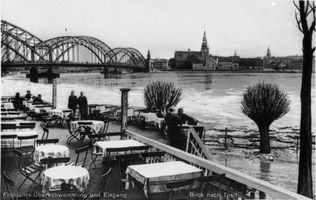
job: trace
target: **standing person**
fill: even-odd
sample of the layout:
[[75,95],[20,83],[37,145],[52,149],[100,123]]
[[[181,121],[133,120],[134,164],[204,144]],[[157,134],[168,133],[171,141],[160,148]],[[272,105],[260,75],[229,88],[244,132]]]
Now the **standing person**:
[[80,95],[78,99],[79,110],[81,118],[82,119],[87,119],[88,109],[88,104],[87,99],[84,95],[84,94],[81,90]]
[[27,90],[27,95],[26,93],[25,98],[28,102],[32,97],[32,95],[30,91],[30,90]]
[[68,108],[72,110],[72,114],[74,117],[76,112],[77,106],[78,101],[77,96],[74,95],[74,91],[71,91],[71,93],[68,99]]

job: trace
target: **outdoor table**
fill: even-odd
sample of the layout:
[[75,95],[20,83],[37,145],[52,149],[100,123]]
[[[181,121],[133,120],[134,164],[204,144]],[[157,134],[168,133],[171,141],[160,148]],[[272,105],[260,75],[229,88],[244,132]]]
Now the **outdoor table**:
[[48,112],[50,116],[56,115],[59,116],[64,119],[65,118],[69,116],[71,114],[72,110],[70,109],[54,109],[46,111]]
[[158,127],[160,129],[162,124],[164,120],[164,118],[161,118],[157,117],[156,113],[145,113],[141,112],[139,115],[140,117],[144,117],[145,121],[148,122],[154,122]]
[[146,145],[142,143],[135,140],[129,139],[131,140],[115,140],[99,141],[95,143],[94,147],[96,148],[95,151],[98,152],[99,152],[98,149],[102,149],[101,150],[103,153],[103,157],[106,157],[106,149],[109,148],[117,148],[134,147],[141,147],[146,146]]
[[[17,137],[22,136],[31,136],[38,135],[38,134],[35,130],[21,129],[18,129],[14,130],[4,130],[0,132],[1,135],[17,135]],[[1,141],[1,147],[4,148],[10,146],[12,146],[12,139],[4,139],[2,140]],[[34,144],[34,140],[32,139],[28,139],[30,140],[23,140],[21,144],[21,147],[26,146],[33,146]],[[15,147],[19,147],[20,145],[20,141],[16,138],[14,141],[14,145]]]
[[92,122],[92,124],[83,125],[86,127],[89,127],[95,131],[95,133],[97,133],[101,132],[104,128],[105,125],[103,121],[93,120],[82,120],[80,121],[71,121],[70,124],[71,131],[74,131],[78,129],[80,125],[77,123],[80,122],[87,123]]
[[3,108],[8,109],[14,109],[14,107],[13,103],[9,102],[2,102],[1,105],[3,105]]
[[53,158],[66,157],[70,157],[70,153],[69,148],[63,145],[53,144],[48,144],[44,145],[40,145],[35,148],[34,155],[34,159],[35,163],[40,164],[40,160],[44,158]]
[[79,191],[82,191],[86,189],[89,182],[90,178],[88,170],[80,166],[66,165],[68,166],[58,166],[47,169],[43,174],[42,181],[43,189],[42,187],[43,192],[47,192],[53,190],[60,189],[62,183],[71,184],[75,186]]
[[174,161],[170,162],[156,163],[149,164],[131,165],[127,167],[126,173],[130,183],[132,178],[142,184],[145,196],[148,197],[148,194],[164,192],[168,192],[170,190],[165,187],[166,182],[175,181],[185,180],[195,178],[202,176],[203,171],[200,169],[185,163],[181,161]]

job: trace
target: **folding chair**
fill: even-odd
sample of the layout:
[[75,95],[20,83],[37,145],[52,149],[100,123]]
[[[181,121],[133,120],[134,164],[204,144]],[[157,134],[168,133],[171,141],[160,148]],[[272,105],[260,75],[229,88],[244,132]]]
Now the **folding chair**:
[[66,165],[68,162],[69,164],[70,158],[68,157],[61,157],[57,158],[44,158],[40,160],[40,164],[45,165],[47,170],[47,168],[50,168],[56,166],[57,164],[64,163]]
[[[7,193],[12,194],[13,194],[14,190],[14,180],[6,174],[6,172],[2,170],[1,172],[4,182],[7,192]],[[13,199],[15,198],[11,198],[9,199]]]
[[70,135],[67,139],[66,143],[67,142],[68,145],[72,140],[76,139],[75,140],[79,141],[80,139],[80,132],[81,132],[79,128],[75,130],[71,130],[70,123],[71,120],[69,118],[66,122],[67,124],[67,128]]
[[12,154],[15,148],[15,138],[18,136],[14,134],[6,135],[8,134],[1,134],[1,141],[7,140],[7,144],[5,144],[7,145],[1,144],[1,153],[3,156],[1,158],[1,166],[4,167],[6,162],[4,161],[6,157],[5,158],[6,153],[11,153],[11,157],[12,155]]
[[[220,195],[219,194],[219,192],[220,192],[223,180],[225,178],[225,174],[218,174],[220,175],[215,174],[217,175],[203,176],[196,178],[196,180],[200,185],[200,189],[199,193],[202,194],[204,193],[207,188],[207,185],[209,185],[212,191],[210,191],[214,194]],[[216,193],[214,193],[215,188],[217,190]]]
[[50,127],[56,127],[58,125],[64,124],[63,123],[62,124],[63,120],[60,116],[56,115],[51,115],[53,116],[47,116],[43,117],[43,121],[40,124],[40,125],[43,129],[44,126],[45,128]]
[[158,151],[154,152],[145,152],[140,154],[140,158],[142,158],[144,162],[149,164],[150,163],[156,163],[163,162],[163,159],[165,155],[165,152],[161,151]]
[[47,140],[49,135],[49,130],[47,128],[43,127],[42,126],[43,131],[42,138],[40,139],[45,140]]
[[89,166],[89,170],[90,170],[92,165],[94,165],[94,169],[98,168],[96,167],[96,163],[95,163],[98,157],[103,155],[103,152],[96,151],[98,150],[95,148],[94,147],[95,142],[99,141],[103,141],[106,140],[107,134],[101,133],[103,134],[93,134],[88,136],[90,139],[92,148],[91,153],[91,158],[92,158],[91,162]]
[[[14,152],[16,156],[16,159],[19,172],[25,177],[25,178],[19,186],[17,190],[18,192],[22,186],[24,183],[24,182],[28,180],[32,182],[32,183],[28,189],[28,192],[32,186],[35,185],[40,186],[40,184],[36,182],[44,168],[41,166],[36,165],[32,159],[31,160],[29,156],[22,155],[24,154],[18,150],[15,149]],[[35,178],[32,178],[33,175],[35,175]]]
[[[28,136],[17,136],[18,141],[19,139],[19,144],[20,144],[18,148],[20,152],[22,152],[24,154],[30,155],[34,152],[35,148],[36,138],[37,140],[38,135],[32,135]],[[27,140],[33,140],[33,145],[23,146],[22,148],[22,142]]]
[[[75,165],[79,166],[77,165],[84,167],[85,165],[86,160],[88,152],[91,146],[92,145],[86,145],[86,146],[76,149],[75,152],[77,155],[75,163]],[[78,164],[80,155],[82,153],[84,153],[85,151],[84,158],[84,159],[82,163],[81,164],[81,165]]]
[[186,179],[188,180],[183,180],[168,182],[166,184],[166,188],[169,189],[170,189],[169,198],[169,200],[180,199],[187,199],[191,198],[189,196],[191,189],[192,186],[195,180],[196,179]]
[[48,139],[44,140],[36,140],[36,144],[39,145],[51,144],[55,144],[59,143],[59,139]]

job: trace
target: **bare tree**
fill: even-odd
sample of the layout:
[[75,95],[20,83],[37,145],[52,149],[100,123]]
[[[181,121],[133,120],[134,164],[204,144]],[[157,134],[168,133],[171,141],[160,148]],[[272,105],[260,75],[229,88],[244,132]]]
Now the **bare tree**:
[[301,110],[300,133],[300,145],[299,166],[298,185],[297,189],[297,193],[301,194],[313,199],[312,169],[312,140],[311,127],[312,123],[311,108],[311,82],[313,62],[313,54],[315,50],[315,47],[312,47],[312,41],[313,33],[315,30],[315,23],[316,19],[315,10],[315,2],[311,3],[310,1],[298,1],[298,5],[295,1],[293,1],[295,8],[296,6],[295,16],[298,28],[302,32],[303,36],[303,42],[302,40],[303,48],[302,47],[303,55],[302,79],[300,99],[301,97]]

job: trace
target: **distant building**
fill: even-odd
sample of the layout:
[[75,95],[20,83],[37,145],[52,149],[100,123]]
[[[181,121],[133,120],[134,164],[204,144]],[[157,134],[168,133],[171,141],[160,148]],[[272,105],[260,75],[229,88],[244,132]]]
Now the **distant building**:
[[168,69],[168,60],[166,59],[162,59],[158,58],[156,59],[152,59],[151,61],[152,67],[153,69],[162,70]]
[[174,60],[175,58],[174,64],[174,68],[177,69],[184,69],[205,70],[214,70],[215,68],[216,63],[215,59],[210,56],[209,52],[209,48],[207,43],[206,32],[205,30],[203,35],[201,49],[200,51],[190,51],[190,49],[187,50],[189,51],[176,51],[175,53]]
[[217,65],[216,70],[224,71],[229,70],[237,70],[239,69],[239,65],[236,61],[235,55],[234,57],[217,57]]

